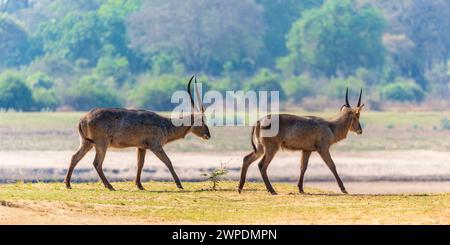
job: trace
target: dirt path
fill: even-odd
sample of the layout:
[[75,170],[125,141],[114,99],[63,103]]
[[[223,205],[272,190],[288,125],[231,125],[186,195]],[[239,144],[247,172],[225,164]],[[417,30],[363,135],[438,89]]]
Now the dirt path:
[[52,204],[50,202],[46,207],[42,205],[32,204],[27,205],[22,203],[21,206],[8,207],[0,206],[0,225],[12,225],[16,224],[29,225],[40,225],[63,224],[76,224],[80,225],[85,224],[89,224],[93,225],[98,224],[138,224],[145,223],[141,220],[134,219],[127,217],[122,217],[102,215],[87,215],[69,211],[55,207],[51,208]]
[[[3,201],[0,206],[0,225],[8,225],[20,224],[27,225],[36,224],[40,225],[61,224],[89,224],[93,225],[98,224],[142,224],[149,223],[149,220],[139,219],[130,217],[126,217],[105,215],[96,215],[70,211],[66,205],[51,202],[39,203],[26,201],[12,202],[5,202]],[[153,222],[159,223],[158,219]]]
[[[450,181],[426,181],[422,182],[414,181],[401,182],[385,181],[376,181],[374,182],[346,182],[344,183],[349,193],[354,194],[412,194],[433,193],[437,193],[450,192]],[[339,193],[339,188],[335,182],[328,181],[326,182],[306,182],[305,185],[307,187],[313,187],[318,188],[323,190],[327,190]]]

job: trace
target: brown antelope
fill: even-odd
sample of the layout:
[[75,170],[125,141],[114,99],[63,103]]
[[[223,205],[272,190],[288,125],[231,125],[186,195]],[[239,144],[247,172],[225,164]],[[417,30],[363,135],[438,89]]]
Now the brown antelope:
[[307,168],[310,155],[313,151],[317,151],[329,168],[335,177],[340,188],[343,193],[347,192],[338,174],[329,150],[332,145],[346,138],[349,130],[359,135],[363,133],[359,120],[361,111],[364,105],[361,105],[362,88],[356,108],[351,108],[348,99],[348,87],[346,93],[346,104],[343,105],[338,115],[331,119],[327,120],[322,118],[309,116],[307,117],[302,117],[286,114],[279,114],[279,130],[276,136],[272,137],[261,137],[260,133],[261,129],[266,129],[271,126],[263,121],[271,118],[271,114],[259,120],[252,129],[252,136],[251,140],[254,151],[244,157],[241,172],[240,183],[238,189],[239,193],[241,192],[245,183],[246,175],[248,168],[252,162],[263,156],[258,165],[260,171],[267,190],[272,194],[277,194],[269,181],[267,173],[267,169],[271,161],[279,149],[298,150],[302,151],[301,166],[301,170],[298,184],[299,192],[304,194],[303,185],[303,179]]
[[[78,162],[85,156],[88,151],[95,147],[96,153],[93,164],[105,187],[111,190],[115,190],[108,181],[103,173],[102,166],[106,152],[109,147],[120,148],[133,147],[137,147],[137,172],[135,183],[140,190],[144,190],[141,181],[141,173],[143,168],[146,151],[148,149],[154,153],[168,168],[178,188],[183,189],[180,180],[175,172],[171,162],[163,149],[165,144],[185,137],[188,133],[192,132],[193,134],[206,140],[210,139],[211,135],[204,119],[204,109],[203,104],[197,108],[202,111],[200,115],[193,114],[195,105],[191,92],[191,84],[194,76],[192,76],[187,87],[191,103],[191,114],[188,118],[180,117],[186,119],[191,123],[187,125],[175,126],[170,118],[163,117],[151,111],[143,110],[119,109],[93,109],[80,119],[78,126],[80,138],[80,149],[72,156],[70,165],[64,182],[67,188],[71,188],[70,182],[73,171]],[[199,94],[195,79],[195,88],[197,97]]]

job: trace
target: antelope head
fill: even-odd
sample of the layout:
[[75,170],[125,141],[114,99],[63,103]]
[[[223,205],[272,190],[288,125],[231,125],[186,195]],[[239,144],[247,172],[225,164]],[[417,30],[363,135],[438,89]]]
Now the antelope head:
[[[193,134],[206,140],[209,140],[211,137],[209,129],[205,121],[205,109],[202,102],[200,93],[197,86],[197,81],[196,76],[192,76],[188,84],[187,89],[191,102],[191,115],[192,121],[191,119],[192,126],[190,130]],[[194,86],[196,97],[197,97],[198,105],[195,104],[193,97],[191,93],[191,84],[194,79]],[[201,113],[197,113],[194,111],[197,111]]]
[[359,135],[363,133],[362,127],[361,127],[359,119],[360,119],[360,114],[364,105],[365,104],[361,104],[362,92],[362,88],[361,88],[357,106],[355,107],[357,108],[351,108],[348,98],[348,87],[346,91],[346,96],[345,100],[346,104],[342,106],[341,111],[348,115],[349,119],[351,121],[350,125],[349,130]]

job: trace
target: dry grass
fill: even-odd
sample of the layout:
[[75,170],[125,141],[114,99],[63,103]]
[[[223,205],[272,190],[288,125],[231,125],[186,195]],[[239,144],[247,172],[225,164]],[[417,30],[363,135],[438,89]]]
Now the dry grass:
[[294,184],[275,184],[275,188],[279,191],[280,195],[272,196],[267,193],[261,183],[249,183],[241,195],[235,191],[235,182],[222,182],[219,191],[209,191],[209,182],[185,183],[185,190],[179,192],[173,183],[157,182],[146,183],[147,191],[137,191],[131,182],[114,183],[118,191],[112,192],[105,190],[99,183],[75,184],[73,190],[67,190],[59,183],[47,184],[43,183],[33,184],[20,183],[0,186],[0,223],[79,223],[96,224],[100,223],[177,224],[320,224],[450,224],[450,194],[392,195],[344,195],[313,189],[307,189],[308,195],[299,195]]

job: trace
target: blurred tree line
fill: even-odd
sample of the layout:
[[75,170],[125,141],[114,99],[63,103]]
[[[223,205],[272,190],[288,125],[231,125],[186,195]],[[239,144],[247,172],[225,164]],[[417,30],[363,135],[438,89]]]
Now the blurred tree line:
[[0,0],[0,109],[31,111],[64,109],[87,110],[93,107],[109,107],[130,106],[161,110],[171,109],[170,98],[175,89],[184,89],[187,77],[194,73],[200,73],[208,88],[221,91],[232,90],[279,90],[281,100],[290,103],[310,105],[313,100],[341,98],[347,86],[356,93],[363,86],[368,93],[369,101],[375,106],[381,101],[421,102],[428,97],[445,100],[450,94],[450,2],[445,0],[402,0],[394,1],[344,0],[340,1],[326,0],[183,0]]

